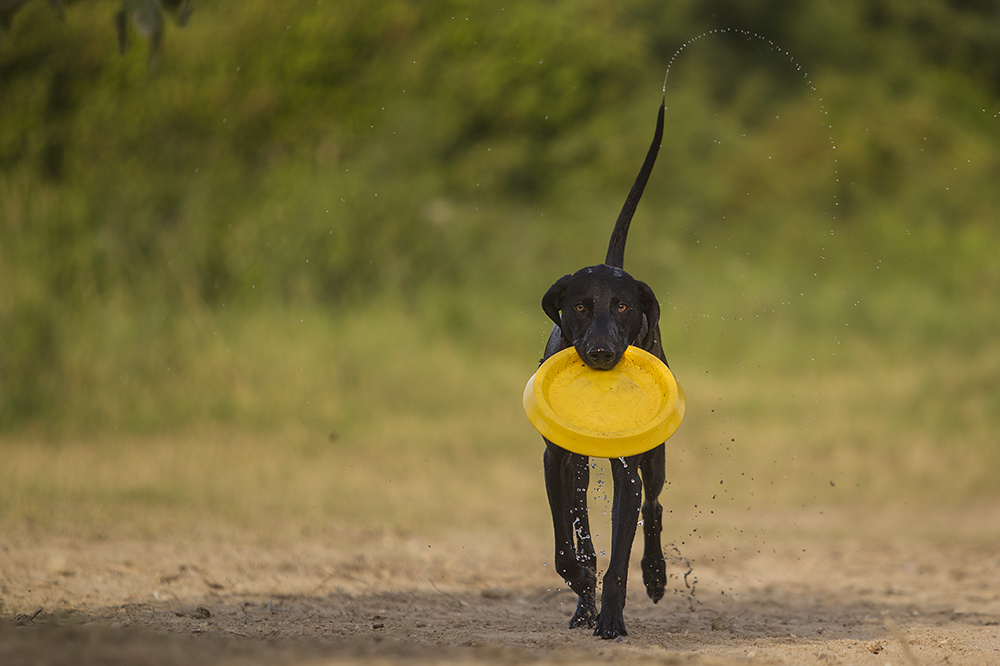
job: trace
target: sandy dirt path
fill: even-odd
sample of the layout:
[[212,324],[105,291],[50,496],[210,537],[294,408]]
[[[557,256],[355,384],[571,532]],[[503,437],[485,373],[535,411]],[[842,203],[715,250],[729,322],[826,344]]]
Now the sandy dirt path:
[[510,541],[494,535],[427,538],[388,531],[347,529],[268,545],[248,539],[196,539],[189,542],[53,537],[0,539],[0,664],[73,664],[362,663],[400,661],[476,663],[851,664],[879,665],[1000,664],[1000,553],[985,545],[868,539],[851,542],[785,539],[778,546],[742,548],[716,540],[705,546],[687,546],[683,558],[673,554],[668,595],[656,606],[643,596],[640,575],[635,569],[626,614],[629,637],[607,642],[566,626],[575,601],[551,570],[547,545],[538,540]]

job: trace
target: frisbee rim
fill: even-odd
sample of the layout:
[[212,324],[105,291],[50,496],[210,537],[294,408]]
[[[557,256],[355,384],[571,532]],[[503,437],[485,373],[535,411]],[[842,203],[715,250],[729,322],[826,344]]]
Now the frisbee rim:
[[[570,347],[560,351],[545,360],[527,382],[523,397],[523,405],[529,420],[542,436],[554,444],[572,452],[591,457],[616,458],[640,454],[653,449],[673,435],[681,423],[685,410],[685,396],[682,388],[666,364],[656,356],[638,347],[629,346],[616,368],[605,371],[583,367],[575,348]],[[633,368],[640,369],[652,376],[660,388],[663,398],[654,416],[644,424],[633,428],[607,432],[575,424],[554,410],[545,392],[546,380],[551,372],[628,372]]]

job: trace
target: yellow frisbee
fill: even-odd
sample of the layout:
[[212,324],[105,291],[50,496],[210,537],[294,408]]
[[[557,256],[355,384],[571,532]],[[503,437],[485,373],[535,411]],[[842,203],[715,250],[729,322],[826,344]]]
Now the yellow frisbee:
[[637,347],[629,346],[619,363],[612,370],[595,370],[585,365],[573,347],[558,352],[545,361],[528,381],[523,396],[523,406],[530,422],[546,439],[572,452],[592,457],[615,458],[639,454],[652,449],[670,437],[680,425],[685,411],[685,395],[667,366],[657,357]]

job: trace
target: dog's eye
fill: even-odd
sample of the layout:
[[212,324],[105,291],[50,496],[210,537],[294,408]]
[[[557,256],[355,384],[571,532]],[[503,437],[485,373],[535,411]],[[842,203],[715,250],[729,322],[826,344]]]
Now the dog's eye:
[[622,313],[628,310],[628,305],[624,303],[620,303],[618,306],[618,312]]
[[578,312],[583,313],[586,309],[583,303],[577,303],[575,306],[575,310]]

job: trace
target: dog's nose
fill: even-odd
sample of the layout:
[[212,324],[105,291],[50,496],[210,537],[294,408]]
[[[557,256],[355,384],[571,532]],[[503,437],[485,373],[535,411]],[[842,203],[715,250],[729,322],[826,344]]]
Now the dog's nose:
[[589,350],[587,355],[593,367],[604,369],[610,369],[614,364],[615,355],[612,351],[605,349],[600,348]]

